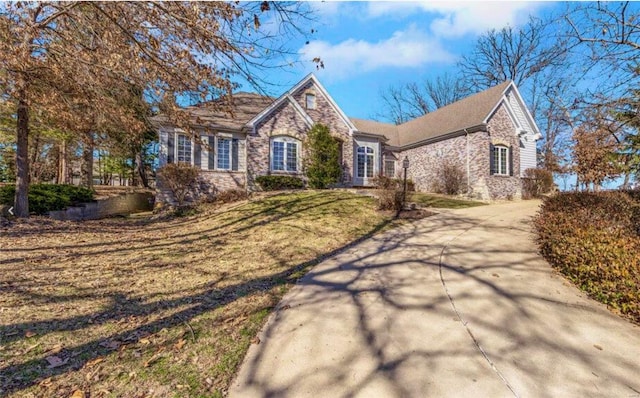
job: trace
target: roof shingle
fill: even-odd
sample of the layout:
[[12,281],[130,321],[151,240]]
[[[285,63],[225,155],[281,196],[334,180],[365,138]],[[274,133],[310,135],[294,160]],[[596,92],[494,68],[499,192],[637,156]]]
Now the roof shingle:
[[[240,130],[254,117],[276,100],[274,98],[254,93],[242,92],[232,94],[233,101],[231,107],[228,111],[221,110],[221,100],[215,100],[184,108],[189,114],[191,122],[195,124],[212,128],[216,128],[232,130]],[[160,123],[167,121],[161,114],[154,119]]]
[[360,119],[351,119],[354,124],[359,131],[385,135],[389,140],[388,145],[400,147],[431,139],[480,125],[494,108],[511,82],[506,81],[498,85],[476,94],[470,96],[400,125],[396,125]]

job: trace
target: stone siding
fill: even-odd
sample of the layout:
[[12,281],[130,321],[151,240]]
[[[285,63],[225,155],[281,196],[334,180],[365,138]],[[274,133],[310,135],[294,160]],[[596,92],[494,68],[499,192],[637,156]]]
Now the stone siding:
[[[342,142],[342,163],[343,177],[342,182],[346,185],[350,185],[353,177],[353,147],[349,127],[344,121],[318,87],[316,87],[314,81],[310,81],[304,85],[291,95],[311,118],[316,123],[322,123],[328,127],[333,135]],[[316,95],[316,105],[315,109],[306,109],[305,96],[308,92]]]
[[[304,119],[289,101],[283,101],[283,103],[258,125],[256,127],[255,134],[252,132],[247,135],[247,165],[248,187],[251,191],[259,189],[255,182],[256,176],[271,174],[270,169],[270,138],[273,136],[287,136],[295,138],[302,142],[307,132],[310,128]],[[284,173],[290,175],[301,175],[301,171],[297,173]]]
[[[413,148],[397,153],[396,170],[401,171],[403,157],[408,156],[410,164],[407,174],[414,182],[418,191],[433,192],[443,163],[446,159],[458,166],[465,174],[462,192],[481,199],[517,199],[521,197],[519,140],[514,126],[504,106],[500,106],[488,122],[489,133],[480,131],[469,134],[469,174],[467,182],[467,138],[465,134],[452,138]],[[490,143],[494,145],[501,145],[512,146],[514,176],[490,175]]]
[[[413,180],[417,190],[427,192],[432,192],[436,191],[436,186],[444,162],[447,161],[461,169],[465,174],[465,179],[462,191],[466,192],[466,135],[456,137],[403,151],[398,155],[399,159],[396,163],[396,170],[402,169],[402,160],[407,156],[411,165],[407,171],[407,176]],[[481,172],[478,168],[481,167],[481,162],[477,162],[470,163],[472,169],[470,174],[472,177],[479,176]],[[477,141],[482,141],[479,135],[483,133],[475,133],[470,135],[470,146],[478,146]],[[469,158],[479,158],[476,150],[472,151],[474,156]],[[475,182],[472,178],[471,185]]]
[[487,176],[486,184],[491,199],[521,199],[520,160],[520,141],[516,131],[516,127],[510,117],[504,105],[501,105],[492,116],[488,122],[489,136],[490,142],[494,145],[504,145],[512,148],[511,152],[513,156],[512,163],[513,176],[489,175],[489,156],[486,157],[487,165],[486,164]]
[[[189,192],[186,199],[187,204],[193,204],[199,201],[212,201],[219,192],[235,189],[245,190],[247,187],[246,174],[242,171],[223,171],[201,170],[194,189]],[[173,206],[177,204],[172,192],[162,186],[162,182],[159,178],[156,185],[157,189],[155,202],[157,206],[162,206],[166,204]]]
[[140,193],[128,193],[75,206],[69,207],[65,210],[53,211],[49,211],[49,217],[58,220],[67,220],[76,221],[100,219],[110,217],[121,215],[127,215],[133,213],[153,210],[154,196],[151,192],[142,192]]
[[[274,136],[287,136],[295,138],[303,143],[310,128],[303,117],[289,101],[284,101],[281,105],[256,126],[255,134],[249,133],[247,137],[247,171],[248,179],[247,183],[250,190],[260,189],[255,183],[256,176],[274,174],[270,170],[270,138]],[[309,82],[292,94],[293,99],[299,104],[310,117],[314,123],[321,123],[329,127],[332,135],[342,142],[343,184],[350,185],[352,179],[353,157],[353,148],[349,128],[342,120],[329,101],[313,83]],[[316,109],[305,109],[304,97],[306,93],[313,93],[316,97]],[[303,177],[301,166],[298,173],[281,173],[287,175],[294,175]],[[301,148],[300,159],[305,158],[304,147]]]

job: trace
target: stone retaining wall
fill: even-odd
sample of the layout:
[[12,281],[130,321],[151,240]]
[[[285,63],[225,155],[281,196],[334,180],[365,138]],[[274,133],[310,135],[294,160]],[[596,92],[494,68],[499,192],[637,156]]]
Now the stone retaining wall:
[[79,205],[79,206],[70,207],[65,210],[55,211],[49,212],[49,217],[58,220],[67,220],[76,221],[98,219],[120,215],[126,215],[137,212],[145,211],[149,211],[153,209],[154,195],[148,192],[143,193],[130,193]]

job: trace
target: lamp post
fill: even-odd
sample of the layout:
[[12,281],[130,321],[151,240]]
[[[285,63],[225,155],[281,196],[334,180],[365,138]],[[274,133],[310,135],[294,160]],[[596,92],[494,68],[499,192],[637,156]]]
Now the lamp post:
[[407,207],[406,206],[406,200],[407,180],[407,170],[409,166],[409,161],[408,156],[405,156],[405,157],[402,164],[403,165],[404,173],[404,178],[403,197],[403,208]]

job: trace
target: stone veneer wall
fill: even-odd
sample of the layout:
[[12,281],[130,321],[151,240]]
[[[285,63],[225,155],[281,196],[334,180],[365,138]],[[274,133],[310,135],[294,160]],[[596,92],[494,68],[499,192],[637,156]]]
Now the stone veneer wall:
[[[401,161],[407,155],[410,161],[410,166],[407,172],[408,178],[412,179],[416,185],[416,189],[420,191],[433,192],[443,163],[446,159],[459,167],[466,174],[466,135],[456,137],[411,149],[401,152],[395,169],[402,168]],[[479,132],[469,135],[470,163],[470,186],[474,187],[477,181],[484,173],[482,158],[487,156],[481,152],[481,148],[486,145],[486,152],[489,152],[488,141],[482,135],[487,133]],[[486,172],[488,176],[488,162]],[[467,182],[465,177],[464,186]]]
[[[285,101],[257,126],[255,134],[249,133],[247,137],[247,182],[249,189],[254,190],[258,189],[255,183],[255,178],[260,175],[273,174],[270,170],[270,136],[290,136],[303,142],[310,127],[289,101]],[[301,106],[314,122],[318,122],[327,125],[334,136],[343,142],[342,148],[343,158],[343,183],[349,186],[352,180],[353,156],[353,148],[348,126],[343,121],[320,91],[310,82],[292,94],[293,99]],[[313,93],[316,97],[316,109],[305,109],[305,93]],[[300,154],[300,159],[305,158],[304,148]],[[294,174],[302,177],[301,171]],[[282,173],[286,175],[293,175],[290,173]]]
[[[353,176],[353,160],[354,152],[352,140],[350,135],[349,128],[331,105],[329,101],[315,85],[312,80],[291,95],[311,118],[315,122],[321,123],[329,127],[332,134],[342,142],[342,167],[343,175],[342,182],[346,185],[351,185]],[[306,93],[311,93],[316,95],[316,109],[306,109],[305,96]]]
[[[198,200],[212,200],[220,192],[235,189],[245,190],[247,185],[246,176],[245,171],[225,171],[201,170],[198,176],[198,180],[194,189],[187,195],[187,203],[194,203]],[[162,186],[162,182],[159,178],[157,182],[156,197],[155,201],[158,206],[166,204],[174,206],[177,204],[172,192]]]
[[[295,109],[289,101],[285,101],[256,127],[255,135],[251,131],[247,136],[247,170],[248,186],[250,190],[256,190],[258,188],[254,181],[257,176],[270,174],[270,136],[289,136],[297,139],[303,141],[306,132],[309,128],[304,119]],[[293,175],[303,175],[300,172]],[[291,173],[282,173],[284,174],[291,175]]]
[[[489,133],[481,131],[469,134],[469,193],[473,196],[483,199],[517,199],[521,197],[519,139],[516,134],[514,126],[505,108],[501,105],[488,122]],[[467,138],[465,134],[453,138],[406,150],[397,154],[396,170],[400,170],[402,166],[402,160],[407,155],[411,163],[407,174],[414,182],[418,191],[432,192],[441,166],[444,159],[448,159],[459,166],[464,171],[466,184],[466,158]],[[490,143],[497,145],[501,144],[513,147],[513,168],[514,176],[506,176],[490,175]]]
[[511,146],[513,155],[512,164],[513,176],[489,175],[489,157],[486,158],[486,168],[487,172],[486,185],[491,199],[521,199],[522,184],[520,176],[520,140],[515,130],[515,126],[512,121],[504,105],[501,105],[488,122],[489,136],[490,142],[494,145],[502,145]]

